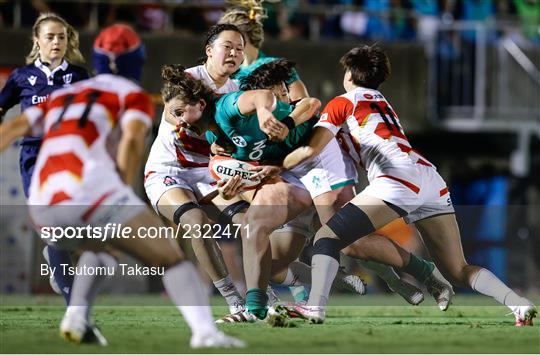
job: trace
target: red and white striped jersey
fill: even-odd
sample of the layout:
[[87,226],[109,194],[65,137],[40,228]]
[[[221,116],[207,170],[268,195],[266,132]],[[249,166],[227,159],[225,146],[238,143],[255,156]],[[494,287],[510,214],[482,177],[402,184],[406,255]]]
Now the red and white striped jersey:
[[149,96],[136,84],[122,77],[109,74],[102,74],[90,79],[79,82],[68,88],[58,90],[52,93],[46,102],[29,108],[24,112],[35,134],[44,136],[42,145],[37,160],[30,188],[29,203],[33,205],[41,205],[70,204],[70,201],[91,201],[83,196],[92,196],[96,199],[112,191],[115,187],[124,185],[118,173],[115,158],[122,129],[131,120],[140,120],[150,127],[154,116],[154,109]]
[[322,113],[319,121],[315,126],[325,127],[333,133],[341,143],[343,148],[356,162],[367,170],[369,180],[413,164],[433,165],[411,148],[402,128],[399,119],[396,113],[384,97],[378,90],[359,87],[335,98],[327,104]]
[[[207,167],[209,162],[210,147],[204,135],[199,135],[188,129],[173,125],[167,122],[163,114],[158,133],[158,134],[152,146],[145,169],[145,175],[152,171],[156,172],[167,171],[169,167],[182,168]],[[218,94],[224,94],[240,90],[238,85],[230,79],[221,87],[218,89],[203,64],[185,70],[196,79],[201,80]]]

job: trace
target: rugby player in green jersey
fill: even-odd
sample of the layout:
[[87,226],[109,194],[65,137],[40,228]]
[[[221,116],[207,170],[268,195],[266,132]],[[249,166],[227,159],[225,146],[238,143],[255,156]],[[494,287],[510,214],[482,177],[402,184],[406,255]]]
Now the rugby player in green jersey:
[[[211,130],[210,139],[222,142],[232,148],[232,155],[238,159],[263,161],[283,158],[280,154],[293,148],[310,134],[308,127],[303,134],[294,131],[311,126],[309,119],[321,104],[315,99],[302,99],[294,109],[287,104],[288,100],[284,83],[278,79],[289,62],[279,61],[266,64],[256,70],[250,79],[245,82],[244,88],[268,88],[272,90],[251,90],[228,94],[218,98],[202,95],[197,87],[188,94],[199,93],[195,95],[185,95],[179,100],[185,103],[178,122],[200,132]],[[244,222],[250,226],[248,235],[243,235],[244,264],[250,266],[245,270],[247,289],[247,309],[258,318],[264,318],[267,310],[265,289],[272,272],[272,257],[268,235],[274,229],[307,209],[313,198],[322,222],[326,221],[341,204],[342,199],[351,194],[356,172],[351,170],[346,158],[335,141],[330,147],[313,161],[299,167],[296,171],[284,172],[279,176],[275,175],[282,169],[278,166],[259,165],[257,177],[265,179],[251,202],[252,207],[247,212]],[[282,138],[285,142],[275,143],[282,130],[276,123],[280,119],[288,124],[289,134]],[[370,242],[370,246],[387,245],[382,237],[374,236]],[[392,251],[409,254],[396,244],[392,244]],[[232,194],[239,188],[239,178],[234,185],[227,193]],[[269,137],[264,137],[263,128],[270,132]],[[368,259],[377,259],[370,255]]]

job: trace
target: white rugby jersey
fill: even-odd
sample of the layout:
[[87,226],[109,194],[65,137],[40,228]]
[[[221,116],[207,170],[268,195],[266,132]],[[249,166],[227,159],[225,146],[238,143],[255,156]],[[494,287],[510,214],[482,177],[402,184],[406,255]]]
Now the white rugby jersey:
[[33,135],[43,135],[43,141],[32,178],[28,200],[30,205],[45,205],[70,204],[70,200],[79,201],[97,202],[113,192],[116,187],[124,185],[118,173],[115,158],[122,127],[132,120],[140,120],[150,127],[154,116],[154,109],[150,97],[136,84],[124,78],[110,74],[102,74],[90,79],[78,82],[70,87],[54,91],[46,102],[31,107],[24,111],[33,130]]
[[[161,121],[157,136],[152,146],[145,168],[145,176],[153,172],[168,171],[169,167],[182,168],[207,167],[209,163],[210,147],[204,135],[199,135],[188,129],[172,125],[165,120],[164,112]],[[200,65],[185,70],[189,73],[196,79],[201,80],[218,94],[224,94],[240,90],[239,86],[230,79],[221,87],[218,89],[213,81],[204,65]]]
[[316,126],[324,127],[330,130],[337,137],[345,151],[349,153],[355,162],[367,170],[369,181],[381,176],[393,178],[400,180],[399,171],[411,166],[412,164],[433,165],[413,149],[409,143],[401,126],[398,116],[384,97],[378,90],[359,87],[335,98],[326,105]]

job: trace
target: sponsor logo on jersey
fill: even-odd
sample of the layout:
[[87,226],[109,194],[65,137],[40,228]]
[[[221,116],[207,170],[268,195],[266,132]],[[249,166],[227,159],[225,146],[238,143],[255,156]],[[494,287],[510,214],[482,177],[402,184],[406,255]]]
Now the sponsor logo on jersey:
[[234,135],[231,139],[236,146],[241,147],[245,147],[247,146],[247,142],[246,141],[243,137]]
[[31,101],[33,105],[36,105],[42,103],[46,101],[48,97],[48,95],[44,96],[33,95],[32,97],[32,101]]
[[33,76],[31,76],[27,78],[29,82],[32,86],[34,86],[37,80],[37,76],[31,75]]
[[364,98],[365,98],[369,100],[376,99],[383,99],[384,97],[380,94],[376,94],[372,95],[368,93],[365,93],[363,94]]
[[74,74],[70,73],[68,74],[66,74],[62,76],[64,83],[65,87],[66,86],[70,84],[71,84],[72,80],[72,75]]

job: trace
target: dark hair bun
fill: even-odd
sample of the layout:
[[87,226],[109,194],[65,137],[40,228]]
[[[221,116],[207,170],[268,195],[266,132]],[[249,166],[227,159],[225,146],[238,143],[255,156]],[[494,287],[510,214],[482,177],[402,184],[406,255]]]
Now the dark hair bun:
[[177,83],[182,80],[185,76],[185,68],[183,65],[177,64],[166,64],[168,65],[163,65],[161,71],[161,76],[164,81],[172,83]]

